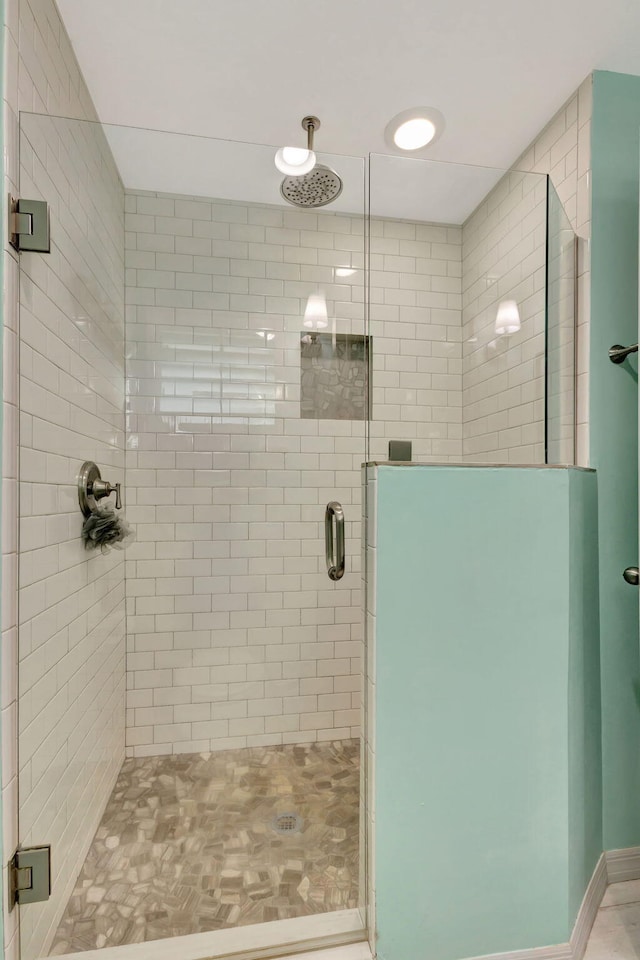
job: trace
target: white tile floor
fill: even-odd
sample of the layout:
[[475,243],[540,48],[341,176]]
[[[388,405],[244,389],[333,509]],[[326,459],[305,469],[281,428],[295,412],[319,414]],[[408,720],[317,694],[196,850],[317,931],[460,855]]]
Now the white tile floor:
[[599,910],[588,943],[584,960],[638,960],[640,956],[640,879],[613,884],[608,887]]

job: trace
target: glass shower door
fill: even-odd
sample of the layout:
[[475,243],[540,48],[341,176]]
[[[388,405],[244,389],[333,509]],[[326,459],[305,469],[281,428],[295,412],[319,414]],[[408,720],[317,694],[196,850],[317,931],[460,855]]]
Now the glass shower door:
[[[52,254],[21,254],[21,518],[19,678],[20,837],[22,845],[52,844],[52,882],[50,900],[19,906],[23,960],[114,947],[129,959],[148,941],[186,958],[363,938],[360,831],[360,702],[363,637],[360,606],[360,463],[365,460],[370,351],[364,316],[363,161],[350,157],[319,157],[344,180],[341,196],[325,209],[297,209],[283,200],[271,147],[239,144],[23,114],[21,134],[21,193],[51,204]],[[123,550],[85,550],[75,477],[86,460],[95,462],[108,483],[122,482],[124,515],[136,534]],[[344,509],[346,570],[339,581],[328,578],[325,555],[325,508],[334,500]]]
[[51,212],[51,254],[20,253],[19,514],[18,759],[19,839],[21,848],[50,844],[52,891],[47,902],[19,905],[21,957],[30,959],[48,955],[55,943],[56,931],[123,760],[125,728],[125,553],[85,553],[81,537],[82,522],[75,479],[84,460],[96,461],[107,481],[123,481],[125,465],[124,418],[124,216],[122,183],[99,125],[22,114],[20,137],[20,189],[23,198],[47,200]]

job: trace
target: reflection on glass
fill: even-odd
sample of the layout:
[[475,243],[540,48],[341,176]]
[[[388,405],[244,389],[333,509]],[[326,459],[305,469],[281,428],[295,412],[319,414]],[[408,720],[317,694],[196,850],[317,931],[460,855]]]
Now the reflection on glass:
[[310,295],[307,301],[304,316],[303,325],[307,328],[313,330],[320,330],[328,327],[328,314],[325,294],[320,291]]
[[496,335],[510,335],[518,332],[521,328],[520,316],[517,302],[514,300],[506,300],[499,303],[495,324],[495,331]]

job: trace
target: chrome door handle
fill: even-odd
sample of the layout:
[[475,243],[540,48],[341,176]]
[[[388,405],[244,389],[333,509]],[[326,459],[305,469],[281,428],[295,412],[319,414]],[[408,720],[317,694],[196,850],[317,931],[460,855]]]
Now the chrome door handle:
[[[325,515],[325,541],[327,572],[330,579],[336,581],[343,577],[345,570],[345,545],[344,522],[344,512],[340,502],[332,501],[327,505]],[[335,545],[334,542],[334,516],[335,518]]]
[[624,580],[631,585],[639,585],[640,581],[640,572],[638,567],[629,567],[624,570],[623,575]]

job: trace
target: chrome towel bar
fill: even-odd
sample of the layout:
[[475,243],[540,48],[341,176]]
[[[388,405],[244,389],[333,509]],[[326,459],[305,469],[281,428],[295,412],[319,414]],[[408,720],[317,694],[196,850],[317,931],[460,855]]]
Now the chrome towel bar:
[[[330,579],[336,581],[343,577],[345,570],[345,547],[344,512],[340,502],[332,501],[327,505],[325,513],[325,541],[327,572]],[[334,543],[334,517],[335,519],[335,546]]]

